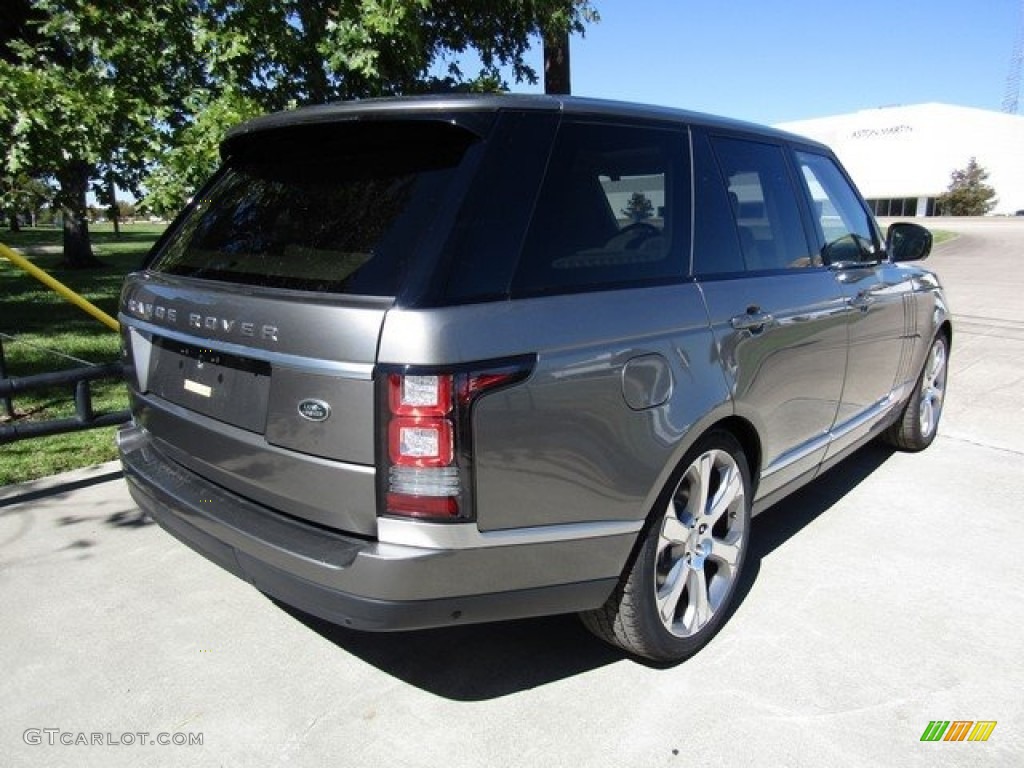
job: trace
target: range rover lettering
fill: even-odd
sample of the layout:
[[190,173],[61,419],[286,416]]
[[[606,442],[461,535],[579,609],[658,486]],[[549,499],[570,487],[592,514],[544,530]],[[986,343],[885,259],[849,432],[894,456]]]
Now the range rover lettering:
[[770,129],[683,111],[568,97],[494,95],[403,98],[334,104],[271,115],[235,127],[222,142],[222,166],[157,243],[143,268],[125,281],[120,310],[134,420],[118,437],[126,477],[137,504],[177,538],[274,598],[340,625],[363,630],[397,630],[575,612],[595,634],[634,655],[662,661],[683,660],[709,641],[728,614],[751,542],[750,519],[876,437],[913,452],[933,442],[941,414],[953,328],[936,275],[911,263],[928,256],[932,236],[914,223],[896,223],[884,235],[835,156],[824,145]]

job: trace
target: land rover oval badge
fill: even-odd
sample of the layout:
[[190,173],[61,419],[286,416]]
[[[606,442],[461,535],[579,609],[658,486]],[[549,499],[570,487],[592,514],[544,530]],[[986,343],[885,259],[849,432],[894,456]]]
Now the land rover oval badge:
[[329,404],[324,401],[316,399],[304,399],[298,405],[298,411],[301,417],[314,422],[324,422],[329,418],[331,410]]

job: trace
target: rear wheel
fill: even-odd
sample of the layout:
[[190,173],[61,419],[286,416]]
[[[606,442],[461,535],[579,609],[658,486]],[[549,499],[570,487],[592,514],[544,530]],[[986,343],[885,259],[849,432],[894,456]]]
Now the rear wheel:
[[946,336],[941,334],[934,339],[915,388],[898,421],[884,433],[885,440],[898,448],[908,451],[919,451],[928,447],[935,438],[944,403],[948,365],[949,342]]
[[631,653],[657,661],[679,661],[699,651],[719,629],[729,612],[748,548],[750,521],[750,474],[745,456],[737,440],[729,432],[713,431],[700,440],[681,463],[683,469],[665,503],[652,514],[633,562],[608,600],[600,609],[581,614],[584,624],[599,637]]

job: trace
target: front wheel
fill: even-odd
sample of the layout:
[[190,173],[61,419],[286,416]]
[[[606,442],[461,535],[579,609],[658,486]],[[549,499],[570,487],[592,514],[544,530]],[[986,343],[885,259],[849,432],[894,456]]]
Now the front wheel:
[[934,340],[915,388],[899,419],[884,434],[885,440],[896,447],[906,451],[919,451],[928,447],[935,438],[944,403],[948,365],[949,343],[945,335],[940,334]]
[[652,513],[634,560],[603,607],[580,615],[585,625],[599,637],[633,654],[657,661],[679,661],[696,653],[719,630],[731,607],[749,545],[751,480],[746,458],[736,438],[728,432],[714,431],[699,440],[680,465],[683,469],[664,505]]

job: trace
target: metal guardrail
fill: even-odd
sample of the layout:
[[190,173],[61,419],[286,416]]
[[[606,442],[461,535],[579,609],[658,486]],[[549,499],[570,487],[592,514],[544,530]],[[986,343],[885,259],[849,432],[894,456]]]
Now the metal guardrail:
[[[21,439],[59,434],[125,423],[131,419],[130,411],[124,410],[98,415],[93,411],[90,382],[105,379],[123,379],[124,365],[119,362],[105,364],[21,377],[7,377],[0,364],[0,397],[7,405],[16,394],[68,385],[72,385],[74,390],[75,416],[65,418],[0,424],[0,444],[10,443]],[[15,415],[12,403],[7,415],[13,419]],[[0,340],[0,359],[2,359],[2,340]]]
[[[0,404],[8,421],[0,426],[0,445],[28,438],[59,434],[125,423],[131,419],[130,411],[124,410],[98,415],[94,413],[90,383],[99,380],[124,378],[124,365],[120,362],[86,366],[66,370],[20,377],[8,377],[6,369],[2,338],[0,338]],[[62,386],[73,386],[75,415],[66,418],[18,422],[12,398],[16,394],[48,389]],[[114,331],[120,330],[116,320],[0,242],[0,255]]]

